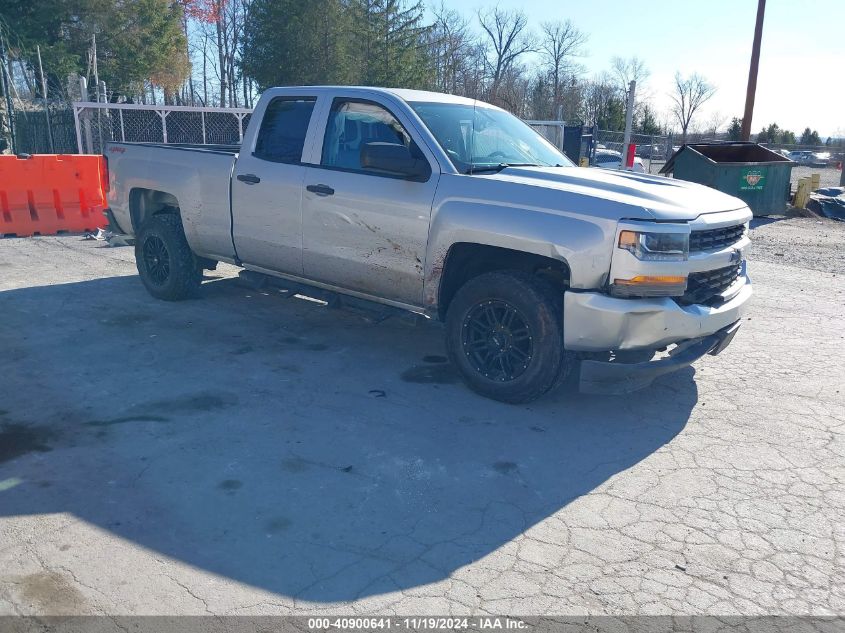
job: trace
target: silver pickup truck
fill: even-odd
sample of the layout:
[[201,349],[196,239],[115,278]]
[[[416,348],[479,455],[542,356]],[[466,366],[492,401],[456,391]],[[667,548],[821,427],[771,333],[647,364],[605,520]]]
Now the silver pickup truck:
[[266,90],[253,113],[240,147],[110,143],[105,151],[110,169],[109,216],[115,229],[135,236],[137,268],[147,290],[158,299],[177,300],[197,293],[204,270],[224,261],[273,279],[385,304],[444,321],[447,352],[467,384],[480,394],[507,402],[527,402],[547,392],[578,366],[582,391],[620,393],[646,386],[657,376],[688,365],[704,355],[721,353],[733,337],[752,291],[744,266],[751,212],[742,201],[696,184],[630,172],[577,167],[521,120],[492,105],[449,95],[408,90],[346,87],[289,87]]

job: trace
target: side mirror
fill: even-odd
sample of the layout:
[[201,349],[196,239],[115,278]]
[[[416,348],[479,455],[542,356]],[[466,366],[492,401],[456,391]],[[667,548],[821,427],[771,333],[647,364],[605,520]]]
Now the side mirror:
[[403,177],[410,180],[426,180],[432,172],[428,163],[424,158],[414,158],[407,146],[396,143],[372,142],[362,145],[360,152],[360,163],[363,168]]

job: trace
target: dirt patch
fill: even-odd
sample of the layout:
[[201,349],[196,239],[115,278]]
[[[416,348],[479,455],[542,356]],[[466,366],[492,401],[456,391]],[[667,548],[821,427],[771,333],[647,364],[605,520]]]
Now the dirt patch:
[[507,461],[501,461],[493,464],[493,469],[498,472],[505,475],[510,474],[518,470],[518,466],[516,463]]
[[46,427],[30,426],[14,423],[8,423],[0,426],[0,463],[4,463],[31,452],[48,452],[52,450],[49,441],[55,438],[55,432]]
[[243,484],[241,481],[233,479],[222,480],[218,485],[218,488],[228,494],[233,494],[243,486]]
[[70,615],[79,613],[80,609],[85,603],[84,596],[60,574],[53,572],[42,572],[22,577],[17,584],[25,603],[34,607],[36,612],[43,615]]

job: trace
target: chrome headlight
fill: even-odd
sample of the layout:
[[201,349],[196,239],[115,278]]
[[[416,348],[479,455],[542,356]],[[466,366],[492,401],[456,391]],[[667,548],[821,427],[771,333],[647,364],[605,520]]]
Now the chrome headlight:
[[687,261],[689,253],[689,233],[653,232],[644,232],[628,230],[622,230],[619,235],[618,248],[631,252],[637,259],[648,261]]

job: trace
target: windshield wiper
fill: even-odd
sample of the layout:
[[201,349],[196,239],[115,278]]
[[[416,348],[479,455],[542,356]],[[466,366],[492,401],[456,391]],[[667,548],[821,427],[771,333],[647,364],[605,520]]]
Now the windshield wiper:
[[500,163],[495,165],[489,164],[471,165],[464,173],[469,174],[487,172],[493,172],[497,173],[508,167],[534,167],[547,166],[535,163]]

